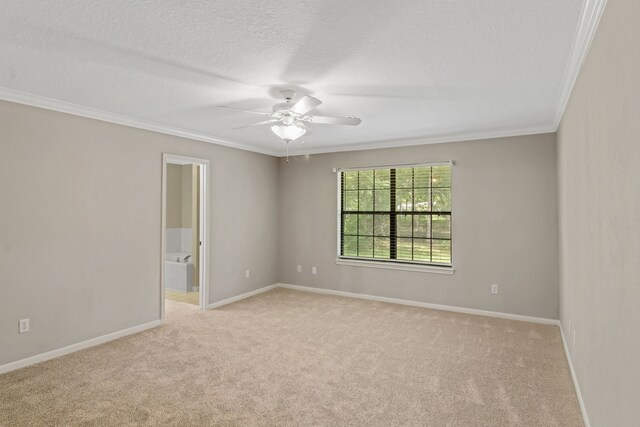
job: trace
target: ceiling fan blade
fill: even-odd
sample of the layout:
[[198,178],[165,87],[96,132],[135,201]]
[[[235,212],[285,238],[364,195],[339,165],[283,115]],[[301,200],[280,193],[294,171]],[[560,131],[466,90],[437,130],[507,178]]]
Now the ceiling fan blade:
[[217,107],[236,111],[249,113],[256,114],[266,116],[270,116],[273,114],[271,113],[262,112],[256,111],[243,109],[227,106],[219,106]]
[[234,130],[251,127],[264,125],[274,123],[280,121],[277,119],[270,119],[272,120],[268,120],[260,122],[247,125],[233,128],[233,130]]
[[356,126],[361,123],[361,119],[356,117],[344,117],[322,116],[306,116],[306,118],[310,123],[317,124],[347,125]]
[[307,113],[322,103],[319,99],[305,95],[294,103],[290,109],[289,107],[289,111],[302,115]]

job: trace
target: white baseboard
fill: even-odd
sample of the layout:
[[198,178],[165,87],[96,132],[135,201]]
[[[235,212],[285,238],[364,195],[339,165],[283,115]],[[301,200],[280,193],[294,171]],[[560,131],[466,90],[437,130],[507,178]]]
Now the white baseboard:
[[52,359],[74,352],[88,348],[149,329],[161,325],[161,320],[157,320],[107,334],[64,347],[44,353],[16,361],[5,364],[0,366],[0,374],[8,372],[31,365]]
[[278,285],[269,285],[258,289],[242,294],[212,303],[207,306],[207,309],[212,309],[220,307],[228,304],[233,303],[252,296],[269,291],[275,288]]
[[567,342],[565,338],[562,325],[560,323],[560,330],[564,349],[570,370],[574,386],[579,403],[585,427],[590,427],[591,425],[589,421],[582,395],[578,381],[569,351]]
[[275,287],[332,295],[389,303],[440,310],[468,314],[522,321],[559,326],[560,320],[526,316],[507,313],[460,307],[406,300],[394,298],[377,296],[326,289],[295,285],[278,283]]
[[[150,322],[94,338],[54,350],[9,363],[0,366],[0,374],[8,372],[25,367],[94,346],[158,326],[162,324],[161,319]],[[243,294],[210,304],[206,307],[209,309],[215,308],[253,296],[274,289],[277,285],[270,285],[259,289]]]

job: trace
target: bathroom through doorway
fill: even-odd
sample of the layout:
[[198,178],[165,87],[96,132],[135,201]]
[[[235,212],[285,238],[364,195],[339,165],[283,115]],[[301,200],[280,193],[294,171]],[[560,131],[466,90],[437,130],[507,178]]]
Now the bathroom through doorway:
[[162,229],[161,315],[164,322],[165,300],[170,300],[206,309],[208,304],[207,267],[207,216],[208,206],[207,193],[208,160],[169,154],[163,154]]

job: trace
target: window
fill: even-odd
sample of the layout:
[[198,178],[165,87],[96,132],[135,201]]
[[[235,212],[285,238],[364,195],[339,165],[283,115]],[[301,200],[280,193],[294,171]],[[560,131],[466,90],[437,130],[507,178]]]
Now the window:
[[340,199],[340,216],[339,221],[340,235],[339,258],[446,266],[451,266],[451,165],[447,163],[415,166],[403,166],[384,168],[343,170],[339,171]]

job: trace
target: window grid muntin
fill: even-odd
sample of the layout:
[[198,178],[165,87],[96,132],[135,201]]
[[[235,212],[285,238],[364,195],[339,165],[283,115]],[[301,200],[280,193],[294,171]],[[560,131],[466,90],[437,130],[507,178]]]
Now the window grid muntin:
[[[356,258],[394,261],[441,265],[451,265],[452,259],[451,196],[451,168],[447,165],[447,171],[444,184],[449,183],[449,185],[442,185],[442,181],[434,182],[434,168],[445,165],[422,165],[418,166],[346,170],[340,172],[341,184],[340,257],[353,257],[353,255],[345,255],[345,237],[352,237],[356,239]],[[397,198],[396,173],[397,169],[408,169],[411,168],[411,188],[402,187],[411,191],[411,205],[412,211],[397,211]],[[357,187],[349,189],[356,192],[358,196],[357,211],[345,211],[345,174],[349,172],[357,172]],[[371,173],[371,185],[365,189],[371,191],[371,205],[374,210],[360,211],[360,204],[361,187],[361,172]],[[433,189],[449,189],[445,197],[449,205],[449,211],[434,211]],[[398,235],[397,215],[408,215],[411,219],[411,237],[403,238]],[[448,237],[434,237],[433,217],[448,217]],[[398,238],[411,240],[411,260],[398,259]],[[376,210],[376,190],[389,190],[389,210]],[[427,196],[428,210],[415,210],[416,189],[428,189]],[[384,258],[376,258],[375,250],[378,239],[389,239],[389,256]],[[428,238],[415,237],[416,221],[418,216],[424,216],[428,219],[426,223]],[[416,241],[420,242],[429,241],[429,254],[428,259],[416,259]],[[376,221],[385,216],[389,216],[389,236],[376,234]],[[344,234],[345,215],[356,215],[356,234]],[[360,234],[360,215],[372,215],[371,222],[371,234]],[[380,170],[389,172],[389,188],[378,188],[376,184],[378,180],[376,175]],[[416,168],[427,168],[427,186],[422,185],[421,181],[416,187]],[[367,246],[367,255],[361,253],[360,237],[370,239],[371,247]],[[434,242],[440,247],[447,247],[448,251],[434,254]],[[443,246],[439,242],[450,242]]]

